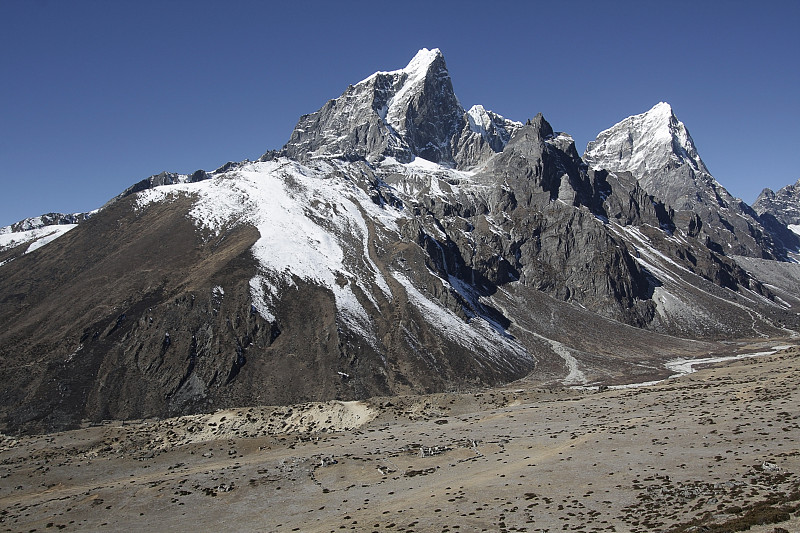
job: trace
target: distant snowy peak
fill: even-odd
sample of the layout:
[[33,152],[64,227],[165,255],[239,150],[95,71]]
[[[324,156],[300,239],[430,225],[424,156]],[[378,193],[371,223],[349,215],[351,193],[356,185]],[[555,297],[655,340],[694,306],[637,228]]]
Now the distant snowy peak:
[[629,117],[599,134],[596,140],[588,144],[584,159],[593,168],[601,168],[614,172],[629,171],[640,180],[650,172],[658,170],[668,165],[689,164],[694,171],[708,174],[708,170],[699,156],[692,139],[684,124],[676,118],[670,105],[661,101],[645,113]]
[[49,213],[34,217],[24,219],[8,226],[0,227],[0,234],[19,233],[43,228],[48,226],[65,225],[76,225],[90,218],[97,210],[83,213],[72,213],[68,214],[62,213]]
[[648,192],[677,210],[692,211],[699,205],[706,205],[715,208],[726,208],[739,203],[711,175],[703,162],[685,125],[677,119],[669,104],[661,102],[645,113],[629,117],[599,134],[596,140],[589,143],[583,159],[593,169],[604,169],[613,173],[630,172]]
[[475,105],[467,112],[467,116],[471,131],[485,136],[492,125],[492,118],[482,105]]
[[712,250],[728,254],[770,258],[783,257],[785,253],[764,228],[751,208],[731,195],[709,172],[702,160],[685,125],[678,120],[669,104],[661,102],[645,113],[629,117],[599,134],[596,140],[589,143],[583,159],[593,169],[604,169],[613,173],[629,172],[646,192],[681,214],[676,217],[679,229],[690,235],[701,236]]

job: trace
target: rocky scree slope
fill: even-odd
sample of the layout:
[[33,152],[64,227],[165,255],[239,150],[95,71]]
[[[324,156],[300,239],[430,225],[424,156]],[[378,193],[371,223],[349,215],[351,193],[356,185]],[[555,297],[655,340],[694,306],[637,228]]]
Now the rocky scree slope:
[[[0,343],[3,431],[48,431],[76,425],[80,420],[178,415],[229,406],[288,403],[434,391],[507,382],[525,376],[538,383],[587,384],[662,376],[664,359],[715,349],[710,340],[744,336],[785,335],[798,327],[797,302],[782,298],[689,227],[631,171],[590,167],[580,157],[569,134],[556,132],[540,114],[523,125],[476,106],[465,112],[456,98],[440,51],[423,49],[403,70],[376,73],[299,121],[287,145],[252,162],[230,163],[213,172],[185,175],[161,174],[138,183],[52,244],[3,264],[0,291]],[[646,146],[653,158],[664,158],[659,146]]]

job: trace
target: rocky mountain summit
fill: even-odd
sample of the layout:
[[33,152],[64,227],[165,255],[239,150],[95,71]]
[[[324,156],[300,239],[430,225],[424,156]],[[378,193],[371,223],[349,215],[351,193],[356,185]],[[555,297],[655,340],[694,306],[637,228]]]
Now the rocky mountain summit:
[[14,233],[34,230],[43,228],[47,226],[78,224],[90,218],[93,212],[85,213],[73,213],[69,214],[61,213],[47,213],[36,217],[26,218],[11,225],[0,229],[0,234]]
[[478,105],[465,112],[455,95],[442,53],[437,49],[421,49],[404,69],[387,72],[378,72],[347,89],[341,96],[328,102],[317,112],[302,116],[281,154],[303,163],[317,157],[362,157],[373,163],[387,156],[406,164],[416,157],[461,169],[472,168],[495,153],[500,152],[521,124],[509,120]]
[[[466,111],[457,100],[441,51],[422,49],[404,69],[373,74],[311,114],[301,117],[286,145],[259,158],[189,175],[161,173],[135,184],[50,244],[30,251],[21,244],[1,250],[0,319],[0,377],[7,385],[0,393],[3,431],[45,431],[74,426],[83,419],[135,418],[200,412],[222,407],[358,399],[374,396],[473,388],[523,378],[545,385],[591,385],[651,379],[667,375],[667,359],[720,349],[717,341],[750,336],[786,337],[800,330],[800,301],[789,280],[800,278],[789,263],[780,263],[762,280],[759,258],[784,257],[755,212],[737,203],[708,173],[687,132],[665,103],[602,133],[581,158],[570,135],[555,130],[541,114],[521,124],[475,105]],[[734,253],[754,258],[740,265]]]

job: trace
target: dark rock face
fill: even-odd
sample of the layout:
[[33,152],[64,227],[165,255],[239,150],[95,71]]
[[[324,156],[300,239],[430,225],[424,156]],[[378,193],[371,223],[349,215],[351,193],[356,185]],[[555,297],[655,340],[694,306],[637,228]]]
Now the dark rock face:
[[[795,253],[800,252],[800,201],[800,180],[793,185],[788,185],[781,189],[777,193],[767,188],[762,191],[753,206],[753,210],[758,214],[760,222],[785,249]],[[789,227],[793,226],[794,230]]]
[[769,214],[779,222],[785,225],[800,225],[800,179],[795,184],[786,186],[775,192],[768,188],[764,189],[756,200],[752,207],[759,216]]
[[[652,327],[655,319],[655,307],[652,298],[656,278],[636,261],[639,254],[637,245],[618,232],[625,227],[652,227],[670,235],[676,228],[674,213],[645,191],[630,173],[611,174],[586,168],[578,155],[571,137],[556,132],[540,114],[516,132],[503,151],[492,158],[472,177],[481,187],[470,191],[458,182],[459,192],[442,198],[433,198],[423,193],[408,201],[418,216],[414,232],[406,235],[428,251],[441,276],[456,279],[459,285],[473,287],[485,294],[493,294],[502,286],[512,282],[526,285],[560,300],[574,302],[602,316],[641,327]],[[768,293],[732,261],[719,258],[713,252],[708,257],[693,249],[708,250],[700,241],[680,245],[664,240],[661,244],[700,277],[736,290],[740,287]],[[388,175],[380,179],[397,189],[404,188],[404,177]],[[440,181],[437,188],[446,189],[448,184]]]
[[[457,204],[426,205],[429,214],[448,237],[439,241],[440,248],[451,251],[448,271],[467,283],[474,282],[476,272],[482,289],[493,292],[497,286],[513,281],[527,285],[561,300],[575,301],[604,316],[639,325],[646,325],[652,317],[652,310],[646,302],[650,282],[633,260],[624,242],[609,232],[595,211],[602,208],[601,192],[612,193],[606,178],[587,169],[581,162],[570,139],[555,135],[550,125],[540,114],[533,120],[517,131],[502,153],[489,161],[485,169],[476,174],[475,179],[484,185],[486,192],[479,196],[461,198]],[[460,228],[466,224],[470,229],[470,236],[466,238]],[[451,222],[448,215],[453,212],[460,214],[459,220]],[[626,209],[625,216],[636,216]],[[427,234],[436,234],[432,227]]]
[[[401,100],[388,109],[387,117],[391,122],[394,117],[393,129],[402,135],[408,144],[412,154],[437,163],[452,163],[452,138],[459,129],[463,119],[463,111],[454,93],[449,74],[441,54],[437,54],[430,64],[419,87],[410,87],[408,96],[395,94],[394,98]],[[395,112],[394,107],[400,107]]]

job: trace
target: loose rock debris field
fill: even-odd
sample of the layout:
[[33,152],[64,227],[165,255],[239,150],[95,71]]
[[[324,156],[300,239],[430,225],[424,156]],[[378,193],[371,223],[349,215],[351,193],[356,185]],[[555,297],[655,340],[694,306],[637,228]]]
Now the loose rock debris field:
[[749,526],[754,532],[799,531],[800,523],[800,350],[793,346],[772,355],[734,361],[646,387],[603,391],[551,390],[532,388],[522,382],[503,388],[477,392],[372,399],[364,402],[329,402],[280,407],[252,407],[158,421],[112,422],[57,434],[3,438],[0,444],[0,531],[99,531],[103,530],[170,531],[335,531],[586,531],[735,531]]

